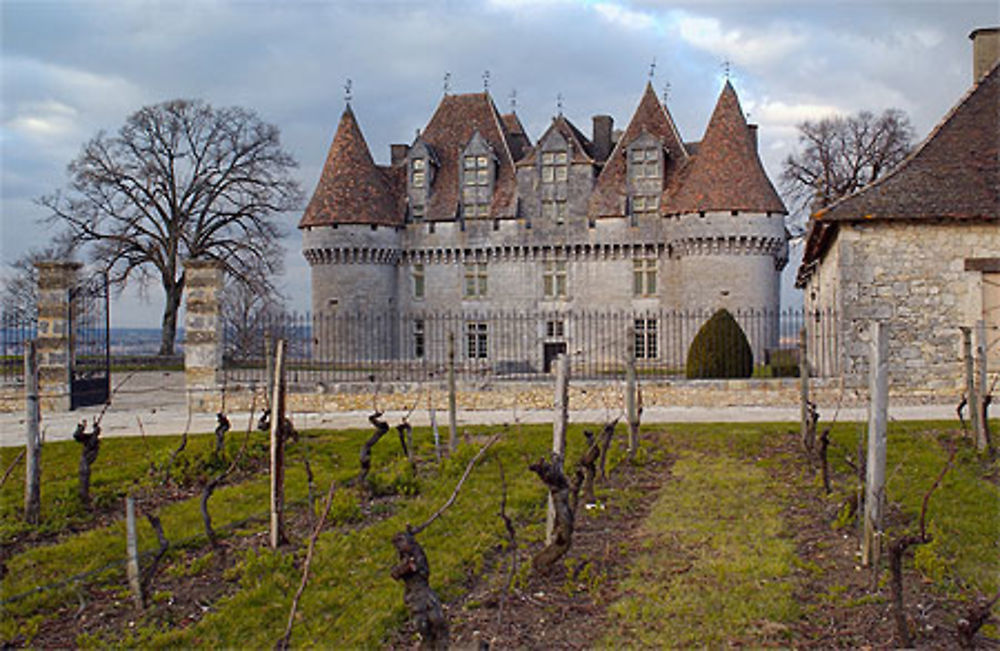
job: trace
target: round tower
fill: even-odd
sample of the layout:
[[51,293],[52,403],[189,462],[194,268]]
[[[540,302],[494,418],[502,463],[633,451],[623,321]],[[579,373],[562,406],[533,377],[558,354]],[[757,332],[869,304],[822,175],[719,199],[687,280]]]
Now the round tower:
[[349,104],[342,115],[319,181],[299,224],[303,239],[303,255],[311,266],[313,329],[313,339],[319,358],[332,359],[343,349],[345,358],[355,359],[359,347],[372,356],[388,358],[396,354],[395,312],[398,304],[396,264],[399,258],[403,220],[393,197],[389,169],[376,166]]
[[750,341],[756,363],[764,363],[768,350],[779,346],[780,275],[788,259],[788,234],[784,225],[785,207],[763,169],[757,152],[756,129],[746,123],[735,91],[727,80],[684,182],[667,200],[673,223],[667,240],[671,254],[678,262],[678,308],[705,317],[695,319],[686,337],[690,340],[704,321],[719,309],[726,309],[736,318]]

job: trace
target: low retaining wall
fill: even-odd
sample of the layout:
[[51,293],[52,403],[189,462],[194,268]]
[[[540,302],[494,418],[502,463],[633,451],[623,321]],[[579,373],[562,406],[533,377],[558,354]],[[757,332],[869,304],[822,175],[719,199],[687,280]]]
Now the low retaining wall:
[[[776,379],[659,381],[639,385],[643,404],[650,406],[726,407],[733,406],[797,406],[799,402],[799,382],[797,378]],[[554,397],[552,384],[540,382],[499,382],[482,384],[460,383],[457,388],[456,400],[458,408],[464,410],[535,410],[552,408]],[[331,412],[373,409],[375,385],[368,383],[345,383],[326,387],[310,388],[291,386],[287,395],[289,410],[303,412]],[[384,410],[408,410],[415,405],[424,410],[430,405],[440,412],[448,409],[448,397],[446,383],[430,384],[391,384],[378,386],[378,407]],[[616,411],[623,407],[623,382],[575,382],[571,380],[569,395],[570,409],[611,409]],[[868,404],[867,388],[842,388],[839,379],[813,379],[810,383],[811,398],[820,406],[856,407]],[[890,404],[910,405],[958,403],[960,391],[919,392],[908,389],[900,392],[890,391]],[[258,410],[265,402],[265,387],[231,386],[226,388],[225,403],[229,411],[246,411],[255,400]],[[222,390],[217,393],[190,394],[194,411],[213,412],[222,407]]]
[[[639,384],[643,403],[649,406],[710,407],[751,406],[793,407],[799,404],[799,382],[797,378],[776,379],[654,381]],[[458,383],[457,404],[461,410],[535,410],[552,408],[554,396],[552,382],[488,382],[484,383]],[[344,383],[327,386],[289,386],[288,409],[301,412],[332,412],[372,409],[375,385],[371,383]],[[443,381],[431,384],[399,383],[378,385],[378,404],[381,409],[406,410],[414,406],[425,410],[429,404],[440,412],[448,409],[447,387]],[[570,380],[570,409],[611,409],[617,411],[622,407],[623,382],[575,381]],[[842,388],[839,378],[813,378],[810,383],[811,398],[822,407],[854,407],[866,405],[868,397],[867,387]],[[950,391],[890,390],[890,405],[957,404],[963,391],[959,386]],[[226,411],[247,411],[253,402],[259,411],[266,402],[264,385],[229,385],[225,387]],[[222,408],[223,388],[215,390],[199,389],[188,394],[192,409],[197,412],[214,413]],[[0,387],[0,412],[10,413],[24,410],[23,387]],[[150,404],[157,404],[154,392],[149,397]]]

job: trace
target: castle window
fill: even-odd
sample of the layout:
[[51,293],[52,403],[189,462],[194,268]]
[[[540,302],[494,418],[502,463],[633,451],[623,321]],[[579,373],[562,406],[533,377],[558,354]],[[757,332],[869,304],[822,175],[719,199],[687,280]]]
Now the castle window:
[[411,222],[423,222],[425,214],[425,209],[424,205],[421,204],[411,205]]
[[487,270],[486,263],[465,263],[463,296],[466,298],[481,298],[487,296]]
[[660,168],[659,155],[656,148],[648,147],[638,147],[631,150],[629,165],[629,175],[634,182],[643,179],[654,179],[660,176]]
[[543,294],[546,299],[561,299],[566,297],[567,293],[567,268],[566,261],[562,260],[558,261],[545,261],[543,264]]
[[425,296],[425,269],[423,264],[414,264],[411,272],[413,295],[414,299],[423,299]]
[[487,359],[488,355],[488,328],[486,322],[467,322],[466,327],[467,349],[467,357],[470,359]]
[[424,319],[415,319],[413,323],[413,349],[414,357],[421,360],[425,355],[425,323]]
[[424,158],[416,158],[412,160],[411,167],[411,187],[416,188],[421,188],[425,187],[426,179],[426,163]]
[[464,215],[470,217],[485,217],[489,215],[489,205],[491,201],[491,164],[489,157],[481,155],[466,155],[463,159],[463,191],[462,198]]
[[548,320],[546,323],[546,337],[553,338],[561,338],[565,336],[564,320]]
[[544,219],[550,220],[557,224],[563,224],[566,222],[567,210],[567,203],[565,199],[557,199],[553,200],[543,200],[542,205],[542,215]]
[[635,354],[637,359],[654,359],[658,357],[657,336],[657,319],[634,319]]
[[633,261],[634,266],[633,271],[633,295],[636,297],[644,297],[655,296],[657,289],[657,260],[654,258],[638,258]]
[[556,152],[544,152],[542,155],[542,166],[541,170],[543,183],[561,182],[566,182],[568,178],[568,154],[564,151]]

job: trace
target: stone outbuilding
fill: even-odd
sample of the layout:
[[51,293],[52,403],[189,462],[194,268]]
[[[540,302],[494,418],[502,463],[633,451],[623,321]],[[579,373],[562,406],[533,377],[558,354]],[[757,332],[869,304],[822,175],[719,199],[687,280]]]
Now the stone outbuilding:
[[[1000,368],[1000,171],[998,165],[1000,134],[1000,71],[996,58],[998,29],[974,31],[976,60],[974,84],[928,136],[898,167],[864,188],[815,213],[810,222],[802,266],[798,269],[796,285],[804,290],[806,309],[836,314],[836,347],[812,346],[811,363],[818,375],[844,374],[847,385],[862,386],[866,380],[869,324],[872,320],[886,320],[890,334],[890,377],[895,391],[944,395],[961,393],[964,379],[960,326],[973,327],[979,320],[985,320],[990,368]],[[810,323],[807,330],[813,342],[823,335]]]

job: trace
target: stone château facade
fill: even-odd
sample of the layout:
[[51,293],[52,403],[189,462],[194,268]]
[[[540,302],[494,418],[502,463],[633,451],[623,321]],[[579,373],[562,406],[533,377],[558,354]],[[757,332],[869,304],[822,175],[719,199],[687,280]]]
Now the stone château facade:
[[[300,223],[304,254],[312,269],[312,311],[318,317],[375,310],[388,314],[486,313],[549,314],[538,325],[538,339],[554,350],[572,348],[574,315],[593,308],[630,314],[651,310],[705,311],[766,311],[773,324],[755,328],[751,339],[757,358],[776,344],[780,273],[788,258],[785,207],[764,171],[757,152],[756,125],[747,124],[734,89],[727,80],[701,142],[684,142],[667,108],[648,84],[624,132],[616,132],[611,116],[595,115],[589,138],[560,113],[535,144],[530,141],[515,113],[500,114],[488,93],[445,94],[427,125],[410,145],[392,145],[390,165],[375,165],[350,105],[343,112],[320,179]],[[482,350],[459,345],[460,354],[500,358],[507,343],[487,338],[486,325],[469,316],[469,333],[483,329]],[[636,339],[639,358],[656,358],[657,324],[638,320],[629,324],[650,333]],[[396,333],[403,342],[390,354],[406,357],[420,354],[405,343],[407,333]]]

